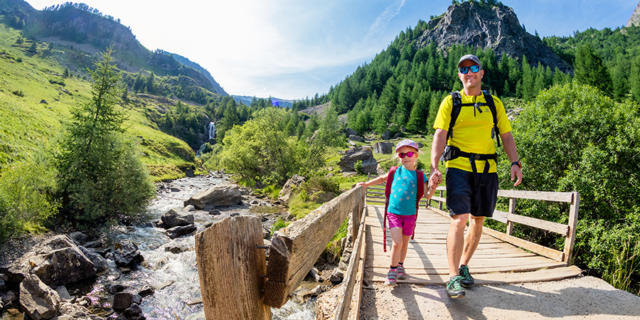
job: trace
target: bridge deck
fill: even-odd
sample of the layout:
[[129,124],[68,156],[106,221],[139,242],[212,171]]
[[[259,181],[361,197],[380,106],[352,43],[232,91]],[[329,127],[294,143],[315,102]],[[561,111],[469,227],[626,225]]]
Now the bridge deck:
[[[574,266],[567,266],[562,262],[557,261],[532,253],[488,235],[483,235],[477,250],[469,264],[470,271],[478,284],[497,283],[516,283],[558,280],[579,275],[582,271]],[[437,213],[431,210],[420,209],[416,228],[415,239],[410,241],[406,260],[404,264],[407,274],[407,280],[399,280],[399,283],[432,284],[444,284],[448,276],[448,268],[446,252],[446,237],[448,230],[450,218]],[[382,282],[386,279],[386,274],[389,268],[391,239],[387,233],[387,253],[383,251],[382,243],[383,235],[382,230],[383,206],[369,205],[365,222],[366,245],[365,276],[369,281]]]

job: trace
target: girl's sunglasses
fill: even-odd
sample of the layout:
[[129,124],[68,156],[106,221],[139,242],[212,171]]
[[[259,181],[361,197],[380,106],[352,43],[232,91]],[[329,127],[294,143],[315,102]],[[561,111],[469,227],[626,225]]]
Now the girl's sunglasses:
[[414,153],[413,151],[409,151],[411,152],[403,153],[399,153],[399,157],[401,158],[405,158],[405,156],[409,157],[409,158],[413,157]]
[[477,73],[479,70],[479,66],[477,65],[471,65],[473,66],[468,66],[460,67],[458,68],[460,73],[462,74],[466,74],[470,71],[469,70],[473,73]]

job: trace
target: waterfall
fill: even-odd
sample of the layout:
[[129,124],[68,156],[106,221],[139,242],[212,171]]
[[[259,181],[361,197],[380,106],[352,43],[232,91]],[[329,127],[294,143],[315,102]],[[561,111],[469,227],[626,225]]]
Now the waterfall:
[[210,122],[208,126],[208,139],[211,140],[215,138],[216,136],[216,127],[214,122]]

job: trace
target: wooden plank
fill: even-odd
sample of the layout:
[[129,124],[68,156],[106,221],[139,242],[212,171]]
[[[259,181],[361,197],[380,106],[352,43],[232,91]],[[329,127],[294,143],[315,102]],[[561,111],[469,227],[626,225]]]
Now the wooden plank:
[[[481,274],[500,272],[528,272],[551,268],[564,267],[566,266],[561,262],[556,262],[549,260],[548,262],[528,265],[513,265],[490,267],[470,267],[470,271],[475,276]],[[443,265],[440,267],[435,268],[431,266],[415,267],[405,267],[406,272],[414,276],[427,275],[449,275],[448,265]],[[388,263],[385,265],[375,265],[371,267],[364,268],[369,271],[382,273],[386,274],[389,268]]]
[[360,202],[364,195],[363,188],[359,186],[343,193],[310,213],[302,219],[292,223],[287,227],[276,232],[272,240],[267,268],[267,281],[265,287],[265,303],[274,307],[281,307],[288,299],[289,294],[297,287],[307,274],[323,251],[326,246],[348,214]]
[[498,197],[516,198],[523,199],[540,200],[558,202],[565,202],[570,203],[572,200],[572,192],[556,192],[534,191],[508,190],[498,190]]
[[[361,234],[362,240],[362,249],[360,253],[357,270],[358,270],[357,277],[356,282],[357,280],[357,293],[353,304],[350,310],[349,317],[350,320],[358,320],[360,313],[360,308],[362,301],[362,289],[364,281],[365,271],[364,267],[367,253],[367,246],[366,233]],[[362,230],[366,229],[365,228],[363,223]]]
[[507,223],[507,217],[508,213],[502,211],[496,210],[494,210],[491,219],[504,223]]
[[195,235],[196,262],[198,270],[202,300],[206,319],[218,319],[220,315],[224,314],[226,319],[271,319],[271,309],[263,303],[263,297],[261,293],[265,271],[265,251],[256,247],[263,245],[263,233],[261,221],[258,217],[251,216],[226,217],[203,231]]
[[569,226],[562,224],[530,217],[514,214],[508,216],[509,221],[511,221],[532,227],[556,233],[565,236],[567,235],[569,230]]
[[344,284],[342,290],[341,299],[337,307],[334,315],[334,319],[340,319],[338,320],[346,319],[349,313],[355,282],[355,277],[356,268],[359,263],[360,255],[362,249],[364,225],[365,214],[362,214],[362,219],[357,223],[362,227],[356,237],[354,237],[355,241],[353,247],[354,249],[351,255],[346,273],[346,277],[343,282]]
[[487,234],[520,247],[526,249],[557,261],[563,261],[564,253],[560,251],[542,246],[538,244],[528,241],[503,233],[494,230],[483,226],[483,233]]
[[[577,266],[568,266],[525,272],[504,272],[496,273],[474,274],[475,283],[479,285],[490,284],[525,283],[532,282],[555,281],[580,276],[582,272]],[[448,281],[448,274],[444,275],[437,275],[419,276],[408,274],[406,280],[398,280],[398,283],[416,284],[425,285],[441,285]],[[372,274],[368,277],[375,282],[384,282],[386,279],[386,274],[387,270],[381,269],[374,272],[368,271]]]
[[572,255],[574,244],[575,244],[577,223],[580,198],[578,192],[574,192],[572,202],[570,206],[568,223],[569,227],[569,231],[565,239],[564,254],[563,260],[568,266],[571,262]]

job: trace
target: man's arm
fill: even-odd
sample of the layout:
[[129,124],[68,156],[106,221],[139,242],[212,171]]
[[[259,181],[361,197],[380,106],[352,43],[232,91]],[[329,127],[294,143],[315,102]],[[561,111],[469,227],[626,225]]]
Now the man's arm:
[[[518,161],[519,159],[516,147],[515,141],[511,132],[506,132],[508,133],[500,134],[503,145],[505,151],[511,162]],[[520,166],[516,165],[512,165],[510,169],[511,174],[511,178],[512,182],[516,177],[517,179],[515,183],[514,182],[514,187],[519,185],[522,181],[522,172]]]
[[447,131],[443,129],[436,129],[432,145],[431,155],[430,162],[431,160],[430,169],[430,173],[429,184],[434,188],[440,184],[442,180],[442,174],[438,168],[438,162],[443,152],[446,142],[447,135]]

